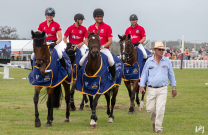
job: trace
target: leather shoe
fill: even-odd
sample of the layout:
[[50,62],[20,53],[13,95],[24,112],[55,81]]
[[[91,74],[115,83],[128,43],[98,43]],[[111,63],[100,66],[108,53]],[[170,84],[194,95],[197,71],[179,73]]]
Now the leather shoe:
[[157,132],[158,134],[162,134],[164,133],[160,130],[158,130]]
[[153,122],[153,130],[155,133],[155,124]]

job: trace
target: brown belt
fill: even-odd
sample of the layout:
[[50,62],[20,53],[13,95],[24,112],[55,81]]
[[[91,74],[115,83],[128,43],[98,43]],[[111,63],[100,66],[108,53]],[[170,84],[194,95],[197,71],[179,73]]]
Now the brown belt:
[[164,87],[166,86],[154,87],[150,85],[147,87],[155,88],[159,88]]

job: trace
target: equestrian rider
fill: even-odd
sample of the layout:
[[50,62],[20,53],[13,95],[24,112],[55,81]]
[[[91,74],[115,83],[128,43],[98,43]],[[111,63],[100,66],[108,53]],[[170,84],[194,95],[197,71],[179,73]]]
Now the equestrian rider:
[[[87,27],[82,26],[82,25],[84,18],[85,20],[84,15],[83,15],[79,13],[75,15],[74,18],[75,23],[67,28],[67,29],[64,35],[63,41],[66,43],[67,43],[67,37],[69,38],[69,42],[76,46],[80,49],[82,57],[84,55],[86,50],[85,49],[87,44],[88,46],[88,32],[86,28]],[[85,37],[85,41],[84,39]]]
[[[41,32],[45,31],[46,35],[45,33],[45,38],[47,45],[49,45],[52,49],[55,48],[57,52],[58,56],[63,67],[66,69],[65,61],[62,53],[61,48],[58,44],[62,41],[62,34],[61,29],[59,24],[53,20],[53,19],[55,15],[55,10],[53,8],[49,7],[45,10],[46,21],[42,22],[39,26],[38,31]],[[31,61],[33,60],[34,54],[34,52],[31,56]],[[57,37],[58,34],[58,39]]]
[[131,26],[130,27],[126,29],[125,35],[129,36],[127,35],[130,34],[131,36],[132,44],[133,42],[134,46],[137,46],[143,53],[144,60],[145,59],[147,59],[147,54],[143,46],[143,42],[146,40],[146,36],[145,31],[143,27],[137,24],[138,18],[135,14],[132,14],[130,17]]
[[[93,15],[94,18],[96,22],[93,25],[89,26],[88,31],[91,33],[97,33],[97,30],[99,30],[99,35],[101,44],[100,51],[101,52],[105,54],[108,58],[109,68],[109,70],[112,76],[114,83],[115,81],[115,76],[116,72],[115,63],[112,55],[109,50],[109,46],[112,44],[112,40],[113,34],[112,36],[112,31],[111,27],[103,22],[104,12],[102,9],[98,8],[94,10]],[[88,53],[86,53],[82,58],[79,63],[80,66],[82,66],[86,57],[88,56]]]

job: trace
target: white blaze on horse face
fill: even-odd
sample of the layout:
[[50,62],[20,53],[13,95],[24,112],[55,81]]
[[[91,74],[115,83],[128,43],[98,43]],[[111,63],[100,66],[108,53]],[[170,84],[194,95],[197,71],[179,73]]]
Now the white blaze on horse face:
[[95,39],[95,37],[92,37],[92,39]]
[[[125,52],[125,42],[123,42],[123,52]],[[123,59],[124,61],[125,59],[125,55],[122,55]]]

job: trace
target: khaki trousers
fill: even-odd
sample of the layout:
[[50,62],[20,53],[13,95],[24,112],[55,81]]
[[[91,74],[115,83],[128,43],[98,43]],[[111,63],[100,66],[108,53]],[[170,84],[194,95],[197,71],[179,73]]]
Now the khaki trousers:
[[162,125],[165,109],[165,107],[167,96],[167,86],[159,88],[153,88],[149,87],[147,88],[146,101],[146,109],[149,114],[150,114],[150,118],[153,124],[154,123],[155,125],[155,131],[161,130],[161,132],[163,128]]

